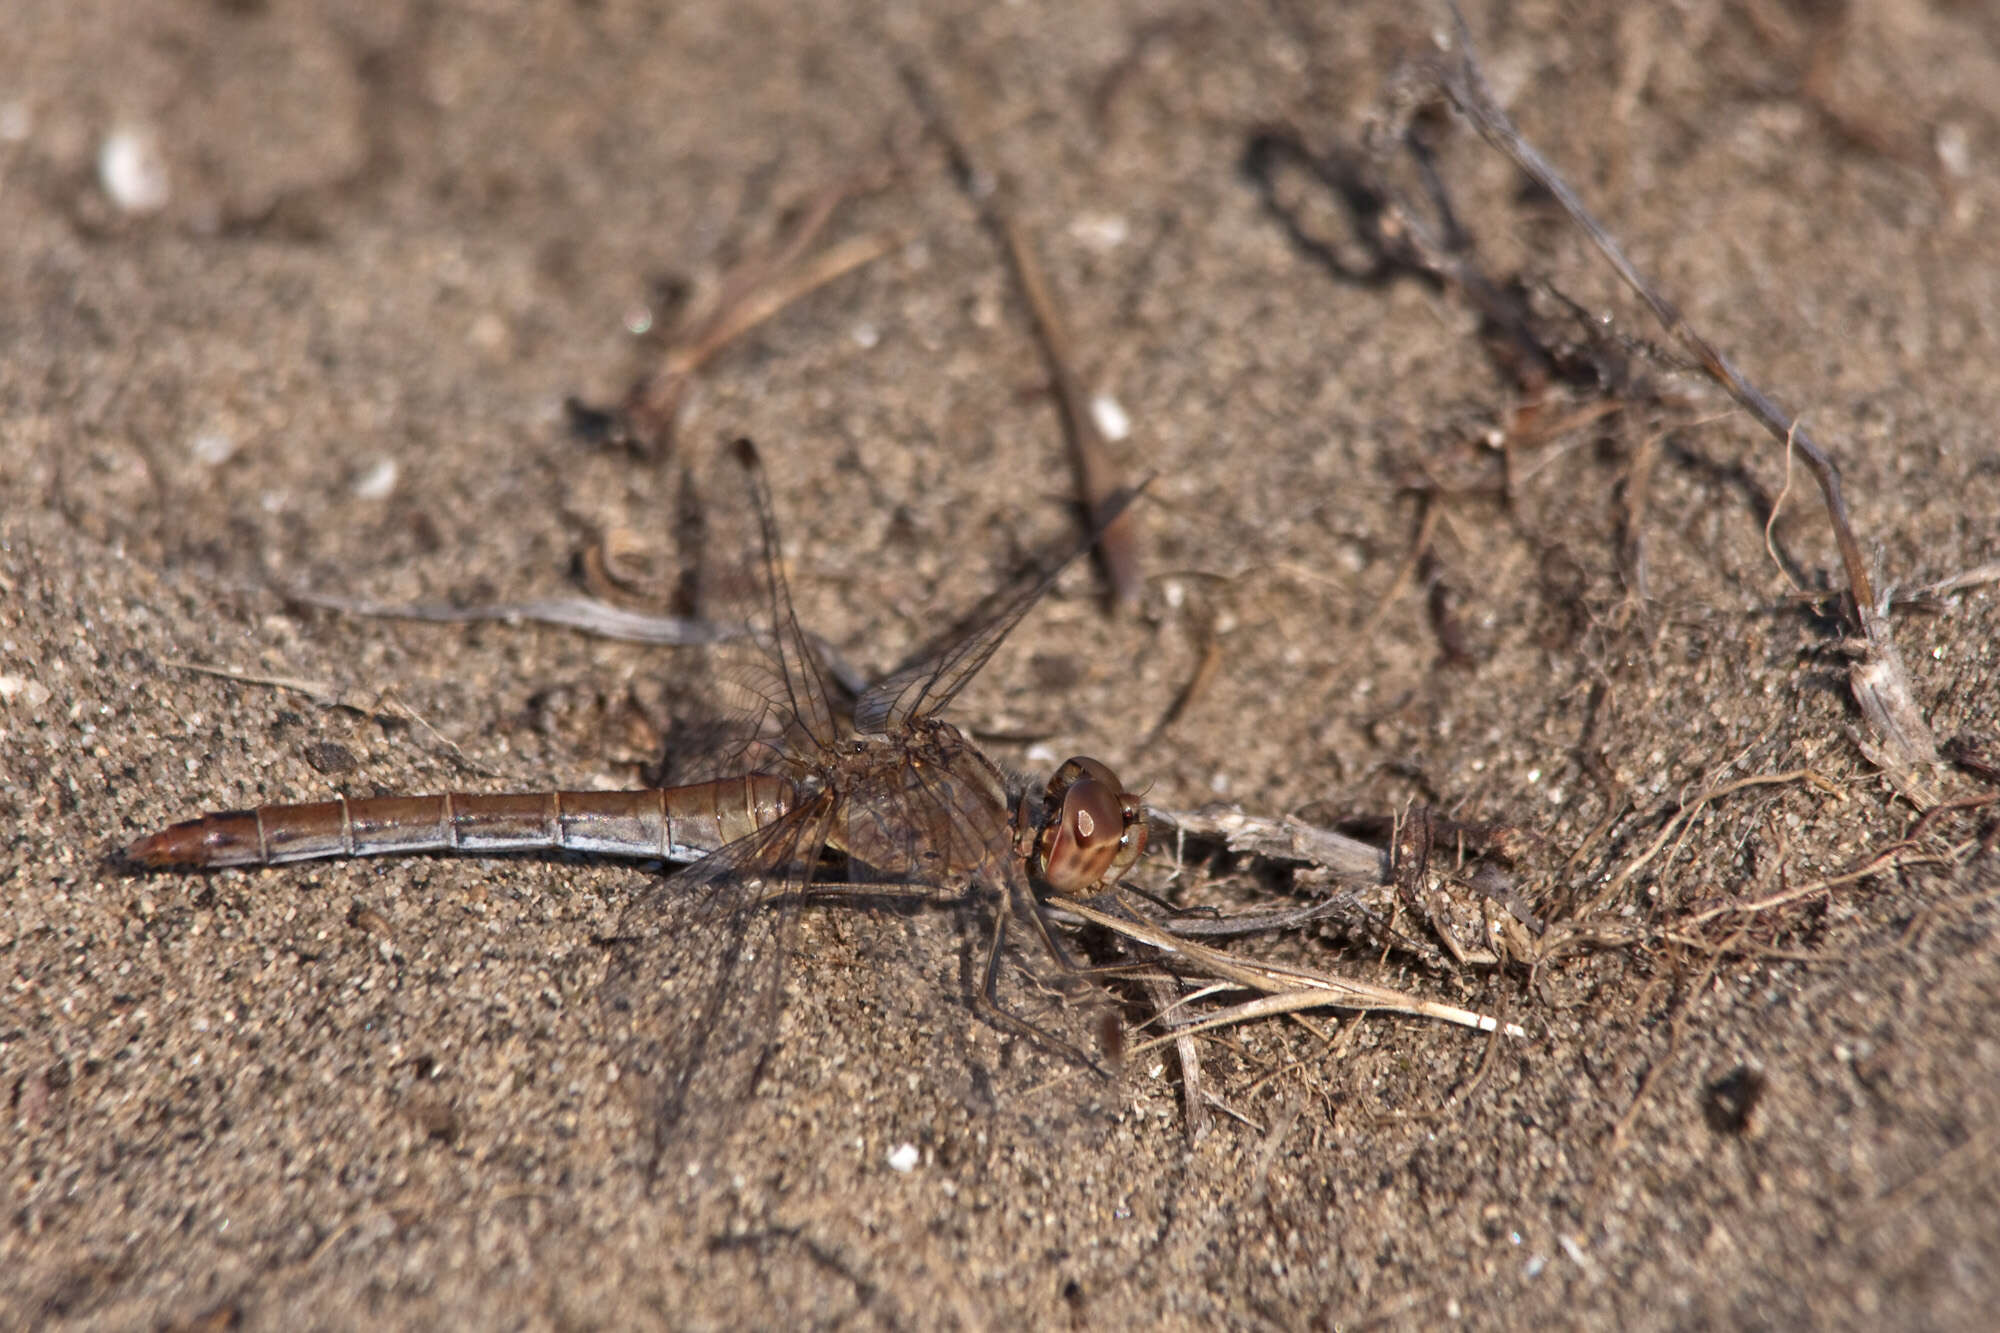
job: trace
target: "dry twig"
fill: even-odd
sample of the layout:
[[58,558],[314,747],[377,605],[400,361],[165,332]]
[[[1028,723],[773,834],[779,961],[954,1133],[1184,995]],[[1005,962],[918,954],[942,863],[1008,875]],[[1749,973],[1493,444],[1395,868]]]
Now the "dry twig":
[[1028,236],[1016,218],[1006,193],[991,175],[980,170],[945,103],[914,64],[904,64],[903,78],[925,119],[946,150],[955,177],[1006,254],[1029,310],[1062,412],[1075,478],[1087,528],[1095,534],[1098,552],[1116,609],[1136,605],[1144,589],[1135,519],[1128,509],[1119,509],[1131,492],[1096,423],[1084,378],[1077,372],[1073,345]]
[[[282,594],[288,602],[365,618],[400,619],[431,623],[533,623],[569,629],[616,641],[668,646],[700,646],[720,644],[751,636],[755,631],[746,624],[636,611],[593,598],[579,597],[550,598],[462,607],[440,604],[396,604],[290,589]],[[834,680],[851,694],[860,695],[871,681],[818,635],[809,635],[813,648]]]
[[242,683],[302,694],[321,707],[344,709],[372,719],[412,723],[435,738],[459,767],[478,776],[493,778],[496,774],[471,760],[451,737],[446,735],[415,710],[386,691],[364,694],[330,683],[298,677],[268,674],[190,661],[171,660],[161,663],[167,667],[214,676]]
[[1526,1036],[1524,1029],[1480,1014],[1418,997],[1387,987],[1289,965],[1242,958],[1189,940],[1167,928],[1131,915],[1109,913],[1070,899],[1052,896],[1046,901],[1049,907],[1157,949],[1179,968],[1260,993],[1261,997],[1214,1016],[1216,1023],[1235,1023],[1277,1014],[1317,1008],[1399,1012],[1491,1032],[1498,1029],[1512,1036]]
[[683,403],[695,375],[717,354],[748,331],[824,285],[874,260],[899,245],[903,237],[889,229],[843,239],[807,259],[806,253],[843,201],[882,188],[896,173],[894,164],[871,167],[825,186],[813,194],[790,230],[767,250],[739,262],[724,275],[713,298],[684,313],[668,337],[657,368],[638,379],[618,407],[607,414],[570,401],[571,417],[657,458],[671,445]]
[[1642,276],[1607,230],[1592,216],[1566,182],[1517,129],[1496,102],[1476,60],[1469,30],[1455,0],[1446,0],[1454,26],[1455,53],[1437,72],[1437,83],[1447,98],[1487,139],[1549,193],[1676,342],[1773,437],[1796,450],[1818,482],[1845,573],[1854,622],[1861,635],[1848,681],[1873,737],[1857,737],[1860,748],[1914,805],[1925,809],[1939,798],[1929,775],[1939,761],[1936,742],[1913,697],[1908,676],[1889,629],[1886,607],[1878,603],[1847,509],[1837,465],[1812,435],[1739,372],[1727,357],[1689,324],[1679,310]]

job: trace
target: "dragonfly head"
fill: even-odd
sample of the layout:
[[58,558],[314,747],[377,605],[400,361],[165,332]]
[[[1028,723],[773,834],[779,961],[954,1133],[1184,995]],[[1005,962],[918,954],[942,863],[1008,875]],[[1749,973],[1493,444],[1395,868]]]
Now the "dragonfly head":
[[1044,799],[1043,818],[1035,846],[1035,871],[1060,893],[1073,894],[1090,889],[1108,877],[1122,874],[1144,852],[1145,820],[1139,796],[1124,791],[1116,775],[1102,761],[1076,756],[1059,767],[1049,782]]

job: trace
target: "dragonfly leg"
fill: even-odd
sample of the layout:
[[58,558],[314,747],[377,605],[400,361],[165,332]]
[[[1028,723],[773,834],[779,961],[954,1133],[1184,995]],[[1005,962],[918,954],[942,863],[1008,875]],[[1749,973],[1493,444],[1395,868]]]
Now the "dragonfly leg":
[[1048,953],[1063,972],[1072,977],[1082,976],[1089,970],[1075,960],[1053,929],[1039,898],[1031,892],[1026,895],[1029,906],[1029,914]]
[[[998,997],[997,982],[1008,920],[1015,912],[1011,893],[1001,894],[995,913],[995,922],[980,986],[975,996],[975,1008],[985,1020],[1031,1040],[1075,1063],[1108,1078],[1110,1073],[1101,1062],[1073,1044],[1007,1008]],[[1069,976],[1081,976],[1083,971],[1067,954],[1036,910],[1033,914],[1044,941]]]

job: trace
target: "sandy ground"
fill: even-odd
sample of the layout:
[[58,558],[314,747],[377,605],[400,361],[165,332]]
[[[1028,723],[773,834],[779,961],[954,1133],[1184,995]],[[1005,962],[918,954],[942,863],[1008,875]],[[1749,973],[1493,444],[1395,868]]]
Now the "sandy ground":
[[[104,1327],[1093,1326],[1987,1327],[2000,1296],[2000,1000],[1992,786],[1949,768],[1928,821],[1861,758],[1835,618],[1796,597],[1765,543],[1785,456],[1695,377],[1642,355],[1621,407],[1497,446],[1524,395],[1460,291],[1392,272],[1369,278],[1340,200],[1293,162],[1262,191],[1244,161],[1260,133],[1347,154],[1438,20],[1424,5],[712,6],[18,1],[0,31],[0,877],[0,1324]],[[1000,251],[919,120],[898,65],[921,67],[1042,251],[1088,375],[1129,410],[1148,580],[1137,613],[1105,618],[1089,568],[1074,569],[962,699],[956,714],[1009,763],[1094,752],[1172,807],[1217,799],[1334,822],[1420,809],[1516,828],[1518,900],[1603,939],[1526,968],[1445,962],[1419,920],[1408,948],[1321,930],[1239,945],[1514,1017],[1530,1036],[1501,1044],[1410,1018],[1249,1026],[1203,1048],[1213,1090],[1236,1112],[1191,1146],[1172,1060],[1145,1055],[1110,1084],[1074,1079],[968,1011],[965,979],[982,937],[963,913],[807,913],[775,1058],[723,1133],[661,1167],[617,1082],[598,994],[608,934],[651,872],[569,858],[376,862],[135,880],[101,859],[133,834],[204,809],[374,791],[631,785],[655,750],[667,683],[713,671],[704,652],[630,647],[537,627],[408,625],[289,609],[274,587],[461,603],[564,592],[579,553],[611,535],[667,583],[698,557],[723,589],[755,567],[722,440],[747,433],[766,447],[802,617],[867,672],[885,671],[1075,527],[1060,425],[1031,325]],[[2000,24],[1979,4],[1859,5],[1846,31],[1803,4],[1555,5],[1534,1],[1471,15],[1500,97],[1696,322],[1832,445],[1880,579],[1914,586],[2000,558]],[[562,401],[615,401],[645,356],[628,328],[674,279],[702,290],[813,192],[899,149],[907,170],[835,216],[828,241],[894,229],[892,252],[797,303],[708,366],[663,460],[580,444]],[[1615,338],[1660,338],[1541,198],[1465,130],[1438,126],[1439,168],[1486,267],[1610,315]],[[2000,598],[1977,587],[1900,611],[1894,624],[1934,728],[1995,750]],[[1286,871],[1208,856],[1171,887],[1190,900],[1252,907],[1299,888]],[[1838,577],[1824,518],[1801,474],[1771,537],[1806,582]],[[320,683],[320,696],[189,671],[186,662]],[[106,142],[128,145],[114,197],[99,162]],[[1570,386],[1551,416],[1614,400]],[[1782,908],[1691,916],[1800,889]],[[1295,244],[1272,202],[1336,253]]]

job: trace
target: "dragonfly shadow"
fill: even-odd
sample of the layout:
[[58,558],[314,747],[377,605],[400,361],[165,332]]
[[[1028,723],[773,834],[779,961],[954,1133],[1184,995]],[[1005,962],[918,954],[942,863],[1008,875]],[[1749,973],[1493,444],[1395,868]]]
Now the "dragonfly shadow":
[[[915,1070],[925,1094],[981,1117],[1015,1114],[1039,1126],[1092,1120],[1119,1073],[1116,1051],[1100,1052],[1107,1015],[1122,1033],[1120,1001],[1074,960],[1051,961],[1033,930],[1007,932],[989,998],[987,976],[997,903],[976,889],[829,878],[743,906],[730,901],[742,886],[656,886],[653,894],[674,894],[625,913],[646,923],[600,941],[612,954],[603,1007],[622,1058],[619,1074],[651,1134],[646,1146],[655,1178],[678,1162],[708,1162],[743,1121],[745,1108],[782,1062],[788,1084],[810,1086],[850,1061],[842,1053],[858,1045],[867,1064]],[[782,1055],[780,1011],[802,1007],[825,1020],[807,1027],[807,1044]],[[1019,1090],[1030,1087],[1066,1089],[1025,1100]]]

